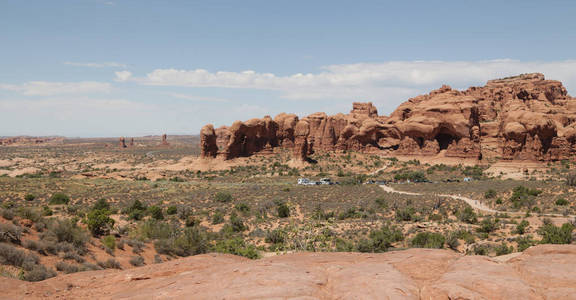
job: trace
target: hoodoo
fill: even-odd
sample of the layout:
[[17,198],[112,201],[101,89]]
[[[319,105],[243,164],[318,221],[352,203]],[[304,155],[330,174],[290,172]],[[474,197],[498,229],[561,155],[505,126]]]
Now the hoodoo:
[[569,96],[561,82],[545,79],[543,74],[533,73],[489,81],[484,87],[472,87],[464,91],[455,90],[446,85],[425,95],[414,97],[403,103],[388,117],[379,115],[372,103],[353,103],[353,107],[349,114],[339,114],[331,116],[319,112],[300,119],[296,115],[281,113],[273,119],[267,116],[262,119],[253,119],[245,122],[237,121],[231,126],[214,129],[212,125],[205,126],[201,132],[202,157],[208,158],[220,156],[226,159],[249,156],[260,153],[270,153],[276,146],[292,150],[295,159],[304,160],[315,151],[353,150],[363,152],[426,156],[443,155],[447,157],[479,159],[490,157],[499,157],[510,160],[552,161],[571,158],[576,149],[576,99]]

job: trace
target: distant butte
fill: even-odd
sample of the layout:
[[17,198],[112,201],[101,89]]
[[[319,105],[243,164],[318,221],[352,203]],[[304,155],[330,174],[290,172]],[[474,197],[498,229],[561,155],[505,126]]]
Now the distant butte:
[[215,128],[209,124],[201,129],[201,156],[205,158],[219,157],[227,159],[270,153],[277,147],[291,149],[295,159],[304,160],[316,150],[323,151],[352,150],[361,152],[397,155],[431,156],[442,155],[446,157],[476,159],[481,160],[489,157],[514,160],[549,161],[568,159],[576,152],[576,99],[569,96],[561,81],[546,80],[543,74],[531,73],[501,79],[491,80],[483,87],[472,87],[464,91],[455,90],[446,85],[425,95],[414,97],[403,103],[389,116],[379,116],[376,108],[370,103],[353,103],[353,108],[349,114],[338,114],[331,116],[319,112],[300,119],[296,115],[283,113],[273,119],[268,116],[261,119],[252,119],[245,122],[237,121],[229,127]]

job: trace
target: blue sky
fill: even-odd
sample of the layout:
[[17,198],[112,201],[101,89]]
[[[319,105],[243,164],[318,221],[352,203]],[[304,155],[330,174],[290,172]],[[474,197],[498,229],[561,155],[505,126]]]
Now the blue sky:
[[382,114],[389,114],[399,103],[444,84],[459,88],[482,84],[489,79],[526,72],[543,72],[548,78],[562,80],[572,94],[576,93],[576,34],[574,25],[575,1],[286,1],[73,0],[0,0],[0,135],[131,136],[154,134],[196,134],[203,124],[227,125],[234,121],[276,114],[285,111],[304,115],[318,111],[332,113],[349,111],[352,101],[373,101]]

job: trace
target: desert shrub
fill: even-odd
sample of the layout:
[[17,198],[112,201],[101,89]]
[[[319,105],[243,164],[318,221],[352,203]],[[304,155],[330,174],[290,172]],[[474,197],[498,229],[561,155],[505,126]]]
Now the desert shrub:
[[231,202],[233,199],[232,195],[230,193],[226,192],[219,192],[215,194],[214,198],[217,202],[226,203]]
[[513,248],[512,246],[508,247],[503,241],[502,243],[494,248],[495,252],[497,256],[509,254],[513,252]]
[[12,220],[14,217],[15,216],[13,210],[11,209],[3,209],[2,212],[2,217],[7,220]]
[[157,253],[162,254],[181,256],[187,256],[205,253],[207,252],[209,245],[205,232],[195,227],[190,228],[186,228],[176,236],[164,239],[157,240],[154,244]]
[[119,262],[116,260],[112,258],[109,259],[105,261],[98,261],[97,263],[101,268],[108,269],[122,269],[122,268]]
[[496,197],[497,195],[496,191],[492,189],[490,189],[484,193],[484,198],[487,199],[491,199]]
[[54,193],[49,199],[49,204],[52,205],[57,205],[68,204],[70,201],[70,197],[63,193]]
[[525,233],[528,226],[529,226],[529,222],[526,220],[522,220],[516,227],[514,233],[519,234],[521,235]]
[[402,232],[399,228],[386,225],[380,229],[371,231],[369,235],[370,240],[365,240],[360,242],[357,249],[361,252],[384,252],[391,248],[393,243],[403,240],[404,237]]
[[52,216],[53,214],[53,213],[52,209],[48,206],[43,206],[42,211],[42,215],[45,216]]
[[130,205],[130,206],[122,210],[122,214],[123,213],[128,215],[130,219],[137,220],[141,220],[145,215],[147,208],[142,202],[137,199]]
[[394,175],[394,180],[401,181],[409,180],[413,182],[422,182],[427,181],[427,179],[424,173],[425,172],[417,171],[408,171],[404,172],[398,173]]
[[74,251],[68,251],[67,253],[66,251],[62,257],[63,259],[67,259],[74,260],[79,263],[84,263],[85,261],[85,259],[77,253]]
[[489,245],[485,244],[480,244],[482,245],[474,245],[473,249],[473,253],[476,255],[489,255],[491,248]]
[[265,238],[265,242],[273,244],[283,244],[285,241],[286,237],[286,233],[282,230],[278,228],[268,232]]
[[85,221],[89,229],[93,236],[99,236],[107,234],[112,226],[114,225],[115,221],[109,217],[110,213],[107,209],[96,209],[92,210],[88,213]]
[[84,248],[86,243],[89,238],[85,231],[74,222],[68,219],[61,220],[54,220],[49,224],[48,228],[45,232],[41,234],[41,240],[55,240],[60,243],[65,242],[71,243],[73,245],[78,248]]
[[569,204],[568,200],[567,200],[564,198],[560,198],[555,201],[555,203],[556,205],[561,206],[567,206]]
[[457,214],[458,219],[463,222],[466,223],[470,224],[474,224],[477,222],[477,218],[476,214],[473,209],[469,206],[468,206],[461,210],[460,210]]
[[141,256],[134,256],[129,260],[130,264],[137,267],[139,266],[143,266],[145,263],[144,258]]
[[445,241],[445,237],[440,233],[426,232],[419,232],[411,241],[411,246],[418,248],[435,248],[439,249],[443,247]]
[[516,238],[515,240],[517,243],[517,250],[520,252],[522,252],[528,248],[536,244],[536,243],[529,234],[528,236],[524,236]]
[[141,222],[137,229],[136,235],[142,240],[155,239],[165,239],[171,237],[175,234],[176,229],[174,227],[167,223],[153,219],[152,219]]
[[245,241],[239,237],[228,239],[223,240],[219,240],[214,247],[214,251],[221,253],[227,253],[246,257],[252,259],[256,259],[260,257],[259,253],[254,245],[247,245]]
[[279,218],[286,218],[290,216],[290,209],[286,203],[284,202],[278,202],[277,205],[277,213]]
[[177,214],[178,210],[176,206],[169,206],[166,211],[167,215],[173,215]]
[[137,240],[129,239],[131,240],[127,240],[126,243],[127,244],[131,247],[132,247],[132,251],[134,254],[138,254],[142,253],[144,248],[145,248],[145,244],[142,242]]
[[247,228],[244,223],[242,219],[234,212],[232,212],[232,214],[230,216],[230,222],[229,226],[232,231],[235,232],[241,232],[246,230]]
[[72,264],[67,263],[63,261],[59,261],[55,266],[57,271],[64,272],[65,274],[69,274],[79,272],[81,269],[78,265]]
[[529,207],[533,206],[535,202],[535,198],[543,192],[539,190],[527,188],[523,186],[518,186],[513,189],[513,193],[509,199],[513,204],[515,208],[525,207]]
[[153,205],[155,206],[150,206],[148,209],[148,211],[151,217],[157,220],[163,220],[164,218],[163,212],[161,207],[157,206]]
[[357,218],[365,218],[368,216],[367,215],[362,209],[358,209],[354,207],[351,207],[347,209],[339,214],[338,215],[338,219],[341,220]]
[[566,175],[566,184],[570,186],[576,186],[576,173],[571,173]]
[[33,222],[38,222],[42,217],[42,215],[37,211],[39,210],[28,207],[20,207],[17,211],[17,215],[23,219],[27,219],[32,221]]
[[547,224],[543,226],[539,229],[539,233],[542,237],[540,243],[545,244],[570,244],[572,241],[572,232],[574,229],[574,225],[570,223],[566,223],[559,227],[555,226],[551,224]]
[[0,264],[10,265],[18,267],[21,267],[25,260],[27,255],[25,251],[20,250],[13,246],[9,244],[4,243],[0,243]]
[[224,215],[222,211],[220,210],[216,210],[213,215],[212,218],[212,224],[220,224],[224,222]]
[[244,203],[240,203],[235,205],[235,209],[243,213],[248,213],[250,210],[250,206],[248,204]]
[[116,240],[114,236],[112,235],[109,235],[102,237],[101,241],[103,245],[109,249],[114,250],[116,247]]
[[497,224],[492,218],[488,217],[487,217],[480,222],[480,227],[478,228],[477,229],[478,232],[486,233],[490,233],[496,230],[497,228]]
[[154,262],[155,264],[162,263],[163,261],[160,255],[156,254],[154,256]]
[[12,224],[6,223],[0,223],[0,242],[8,242],[18,244],[20,244],[21,240],[22,229],[19,227]]
[[484,167],[477,165],[473,166],[467,166],[462,169],[462,173],[463,175],[471,177],[477,180],[482,178],[484,175]]
[[397,210],[396,209],[395,216],[397,221],[417,221],[418,219],[415,208],[410,206]]
[[446,243],[450,249],[455,250],[459,247],[460,243],[457,234],[454,232],[449,232],[446,238]]
[[110,205],[109,204],[106,200],[106,199],[101,198],[96,202],[92,208],[94,210],[108,210],[110,209]]
[[37,251],[42,248],[39,242],[32,240],[25,240],[23,241],[22,242],[22,246],[27,249],[33,251]]
[[28,195],[27,193],[24,197],[24,200],[28,201],[32,201],[36,199],[36,196],[33,194],[28,193]]
[[50,278],[51,278],[56,276],[56,272],[54,270],[44,267],[46,266],[40,265],[34,265],[34,266],[31,270],[24,273],[23,278],[24,280],[33,282],[40,281]]

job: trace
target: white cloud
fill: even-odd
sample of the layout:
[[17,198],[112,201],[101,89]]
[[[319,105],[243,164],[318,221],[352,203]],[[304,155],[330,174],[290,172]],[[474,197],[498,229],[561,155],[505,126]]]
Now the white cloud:
[[121,82],[130,80],[131,76],[132,78],[132,73],[128,71],[117,71],[119,72],[115,72],[116,77],[116,81],[121,81]]
[[125,68],[128,66],[125,64],[123,64],[115,62],[104,62],[100,63],[90,62],[64,62],[65,65],[68,65],[78,67],[99,68]]
[[298,99],[356,99],[360,98],[378,101],[383,101],[387,99],[414,96],[446,83],[456,88],[465,88],[471,85],[483,85],[486,80],[524,73],[535,72],[544,73],[548,79],[560,80],[570,89],[576,89],[576,60],[544,62],[531,62],[503,59],[501,60],[475,61],[396,61],[381,63],[363,63],[325,66],[317,73],[299,73],[287,76],[280,76],[270,73],[260,73],[253,71],[234,72],[222,71],[212,72],[202,69],[191,70],[157,69],[149,73],[144,77],[133,77],[131,73],[116,72],[117,81],[131,81],[146,85],[167,86],[235,88],[250,89],[276,90],[281,92],[283,98]]
[[221,98],[209,97],[190,95],[177,93],[170,93],[169,95],[174,98],[202,102],[214,102],[225,103],[230,102],[229,100]]
[[35,81],[32,81],[20,84],[0,84],[0,90],[7,90],[16,92],[26,96],[49,96],[65,94],[74,94],[97,93],[107,93],[111,91],[112,87],[109,83],[89,81],[75,82],[57,82]]

